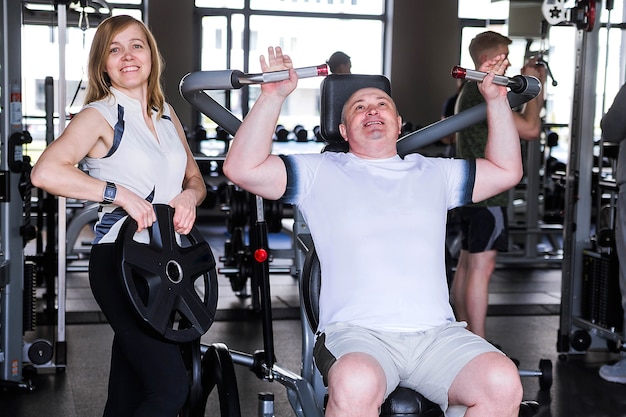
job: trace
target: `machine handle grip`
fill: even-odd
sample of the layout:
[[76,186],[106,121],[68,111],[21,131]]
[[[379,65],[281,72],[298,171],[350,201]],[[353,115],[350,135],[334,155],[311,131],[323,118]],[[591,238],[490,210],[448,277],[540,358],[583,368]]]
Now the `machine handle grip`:
[[[484,121],[487,116],[487,112],[486,103],[483,102],[462,112],[427,126],[414,132],[408,134],[398,139],[397,144],[397,150],[399,155],[403,158],[408,154],[417,152],[420,149],[442,138],[450,135],[466,128],[476,123]],[[530,95],[517,94],[511,91],[507,96],[511,107],[514,108],[520,106],[535,97]]]
[[[180,91],[183,96],[188,92],[192,91],[207,90],[223,90],[238,89],[246,85],[281,81],[289,79],[289,70],[284,70],[253,74],[247,74],[238,70],[217,70],[215,71],[199,71],[187,74],[182,79],[180,83]],[[328,67],[325,63],[321,65],[294,69],[299,78],[304,78],[328,75]]]
[[[509,77],[502,75],[495,75],[493,83],[502,86],[509,87],[514,93],[528,95],[537,96],[541,90],[541,82],[535,77],[531,76],[517,75],[513,77]],[[475,81],[482,82],[487,73],[485,72],[463,68],[459,66],[455,66],[451,72],[453,78],[470,80]]]

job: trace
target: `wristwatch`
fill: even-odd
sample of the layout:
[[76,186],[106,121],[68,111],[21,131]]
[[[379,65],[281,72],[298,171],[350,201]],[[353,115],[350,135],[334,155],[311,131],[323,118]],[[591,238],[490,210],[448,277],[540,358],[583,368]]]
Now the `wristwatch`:
[[116,197],[117,189],[115,184],[107,181],[106,186],[103,193],[103,200],[100,204],[109,204],[113,203]]

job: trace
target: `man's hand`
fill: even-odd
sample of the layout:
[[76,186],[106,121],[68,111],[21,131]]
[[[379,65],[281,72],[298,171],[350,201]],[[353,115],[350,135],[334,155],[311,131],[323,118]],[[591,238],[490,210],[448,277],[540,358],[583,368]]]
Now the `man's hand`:
[[544,85],[547,79],[547,70],[544,64],[538,63],[538,59],[535,57],[531,57],[521,69],[521,74],[527,76],[533,76],[540,80],[541,84]]
[[263,72],[268,72],[288,69],[290,73],[289,76],[289,80],[269,83],[262,83],[261,88],[263,93],[273,94],[278,96],[285,97],[289,95],[296,87],[298,78],[297,75],[293,69],[293,64],[289,55],[284,55],[281,48],[277,46],[278,47],[268,47],[267,60],[263,54],[260,58],[260,64]]
[[504,54],[496,56],[492,59],[486,61],[480,66],[479,71],[487,73],[482,82],[480,82],[478,86],[481,93],[486,101],[500,97],[506,97],[508,91],[507,87],[495,85],[493,82],[494,75],[503,75],[506,70],[510,65],[508,60]]

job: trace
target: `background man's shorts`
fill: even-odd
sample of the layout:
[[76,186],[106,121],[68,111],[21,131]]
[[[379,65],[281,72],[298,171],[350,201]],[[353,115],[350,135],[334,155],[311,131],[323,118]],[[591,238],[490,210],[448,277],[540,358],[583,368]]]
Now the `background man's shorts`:
[[466,206],[459,208],[460,226],[462,235],[461,248],[472,253],[478,253],[493,250],[504,252],[508,252],[508,223],[506,207],[502,207],[498,206],[494,207]]

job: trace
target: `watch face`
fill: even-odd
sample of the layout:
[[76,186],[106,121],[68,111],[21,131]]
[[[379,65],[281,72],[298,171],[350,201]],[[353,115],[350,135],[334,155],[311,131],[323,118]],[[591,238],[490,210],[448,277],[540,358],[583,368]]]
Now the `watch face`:
[[104,200],[107,202],[112,202],[115,200],[116,194],[116,190],[117,192],[115,185],[111,183],[107,183],[107,186],[105,187],[104,196]]

